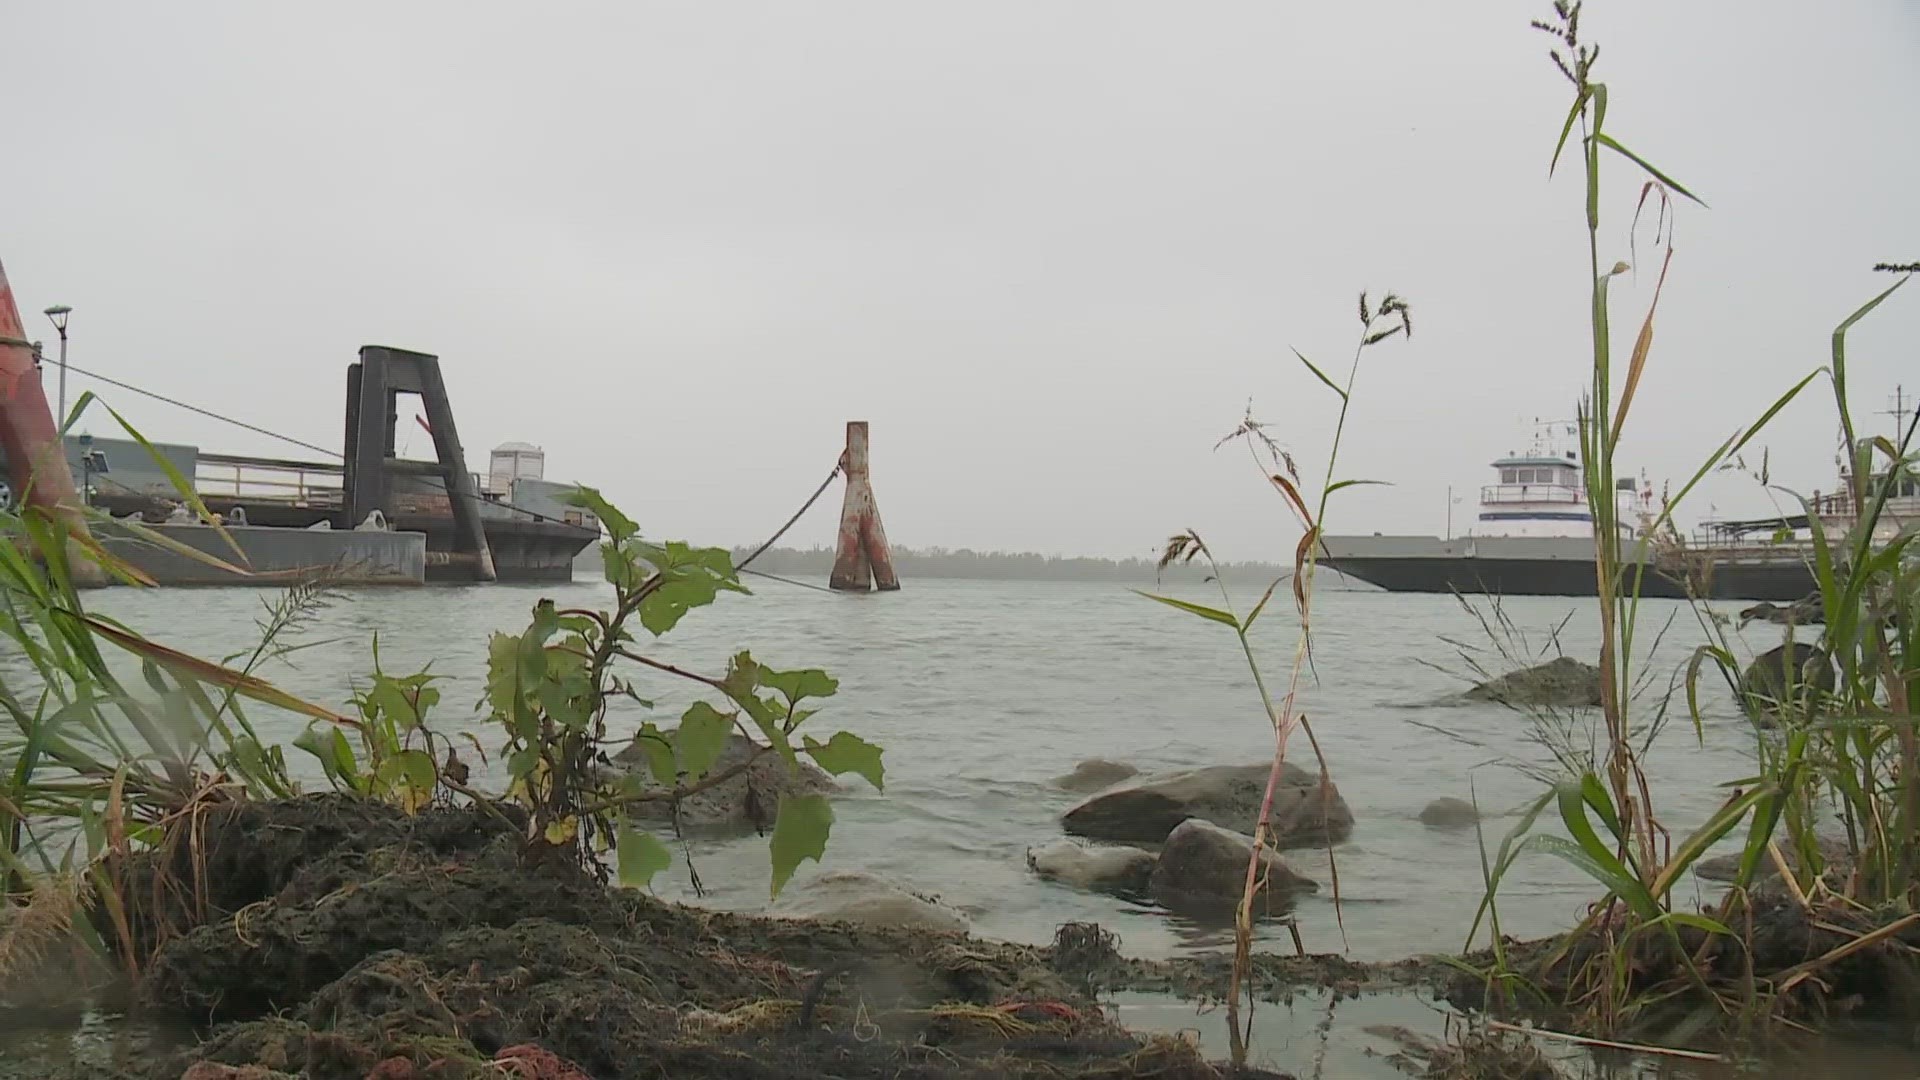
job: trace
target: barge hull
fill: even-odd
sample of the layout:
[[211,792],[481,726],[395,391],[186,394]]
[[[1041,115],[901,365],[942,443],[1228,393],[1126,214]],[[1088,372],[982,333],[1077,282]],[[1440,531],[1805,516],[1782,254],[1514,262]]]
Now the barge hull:
[[[1329,536],[1320,562],[1340,572],[1390,591],[1525,596],[1597,597],[1592,541],[1578,538],[1471,538],[1447,541],[1432,537]],[[1811,569],[1797,558],[1784,555],[1770,558],[1717,561],[1707,578],[1704,599],[1789,602],[1805,597],[1817,588]],[[1640,595],[1651,598],[1687,599],[1687,589],[1679,579],[1650,567],[1641,580]]]

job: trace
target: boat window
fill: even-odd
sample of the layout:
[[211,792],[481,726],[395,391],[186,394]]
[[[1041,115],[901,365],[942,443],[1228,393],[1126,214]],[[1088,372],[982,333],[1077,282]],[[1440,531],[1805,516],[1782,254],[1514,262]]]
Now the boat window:
[[1517,477],[1516,470],[1510,469],[1503,469],[1501,472],[1501,482],[1507,484],[1512,484],[1518,482]]

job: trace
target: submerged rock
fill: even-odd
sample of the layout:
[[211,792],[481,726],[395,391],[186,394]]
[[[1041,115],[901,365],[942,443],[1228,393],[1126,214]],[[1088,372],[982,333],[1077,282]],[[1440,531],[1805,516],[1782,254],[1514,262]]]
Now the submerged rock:
[[1071,772],[1054,778],[1052,782],[1055,787],[1074,792],[1091,793],[1138,775],[1139,771],[1136,767],[1125,763],[1102,759],[1088,759],[1077,764]]
[[1457,830],[1471,828],[1481,819],[1478,810],[1471,802],[1452,797],[1442,797],[1431,802],[1419,813],[1419,820],[1430,829]]
[[1116,846],[1089,846],[1070,839],[1062,839],[1040,848],[1029,848],[1026,853],[1028,865],[1040,878],[1091,891],[1138,893],[1144,890],[1156,861],[1155,854],[1136,847]]
[[1468,700],[1488,701],[1511,706],[1558,707],[1565,708],[1596,706],[1601,704],[1602,674],[1598,667],[1561,655],[1545,663],[1513,672],[1474,687],[1464,695]]
[[[765,752],[740,775],[680,800],[680,824],[692,827],[744,829],[771,827],[781,798],[788,795],[834,794],[841,790],[833,777],[803,757],[796,771],[790,771],[783,759],[773,752]],[[630,745],[614,756],[614,763],[641,779],[642,791],[664,790],[651,773],[646,752],[637,745]],[[736,732],[730,738],[709,772],[718,772],[741,764],[759,752],[760,744]],[[665,800],[632,804],[637,817],[665,820],[672,816],[671,804]]]
[[[1188,819],[1172,831],[1149,879],[1149,893],[1156,901],[1177,912],[1203,918],[1230,917],[1243,896],[1254,838],[1199,819]],[[1293,895],[1317,890],[1317,883],[1293,873],[1271,849],[1262,850],[1262,882],[1255,896],[1256,914],[1280,914],[1290,907]]]
[[968,932],[971,922],[964,913],[877,876],[861,871],[828,871],[786,888],[769,913],[785,918],[856,923],[873,926],[903,927],[940,931]]
[[1816,591],[1784,608],[1765,601],[1741,611],[1739,615],[1739,626],[1744,627],[1748,622],[1761,621],[1786,625],[1823,624],[1827,621],[1823,594]]
[[1810,707],[1824,694],[1831,693],[1837,684],[1833,663],[1827,653],[1812,645],[1799,642],[1789,642],[1760,655],[1742,672],[1739,697],[1743,708],[1753,717],[1779,713],[1782,705]]
[[[1693,872],[1700,878],[1711,881],[1731,883],[1737,877],[1742,855],[1737,852],[1700,860],[1694,865]],[[1818,844],[1823,865],[1829,869],[1847,864],[1851,858],[1846,842],[1840,838],[1820,837]],[[1800,873],[1802,860],[1798,849],[1786,841],[1785,836],[1778,836],[1776,841],[1787,864],[1796,874]],[[1776,878],[1779,871],[1771,858],[1763,856],[1757,865],[1754,877],[1755,882]]]
[[[1214,766],[1139,778],[1093,795],[1067,811],[1061,822],[1068,833],[1093,839],[1156,843],[1164,840],[1186,819],[1196,818],[1239,832],[1254,829],[1270,771],[1270,764],[1244,766]],[[1275,847],[1285,849],[1339,842],[1350,836],[1354,817],[1335,785],[1322,783],[1318,775],[1288,762],[1276,787],[1269,821]]]

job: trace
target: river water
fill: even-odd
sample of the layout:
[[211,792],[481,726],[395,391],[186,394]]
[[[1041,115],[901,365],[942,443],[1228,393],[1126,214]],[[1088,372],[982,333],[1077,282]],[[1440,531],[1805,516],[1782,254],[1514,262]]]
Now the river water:
[[[839,596],[768,581],[692,614],[647,652],[694,670],[718,674],[739,648],[776,667],[824,667],[841,679],[840,692],[808,726],[821,735],[843,728],[886,747],[884,794],[855,781],[843,800],[823,867],[806,864],[797,881],[822,869],[868,869],[967,910],[979,935],[1042,943],[1065,921],[1096,921],[1120,934],[1125,952],[1152,957],[1220,947],[1225,937],[1148,907],[1038,881],[1026,868],[1024,850],[1062,836],[1057,818],[1075,799],[1049,782],[1085,757],[1117,758],[1147,771],[1267,760],[1272,736],[1231,631],[1106,584],[914,580],[896,594]],[[1442,704],[1468,686],[1455,646],[1489,647],[1482,623],[1451,596],[1325,590],[1316,598],[1313,670],[1301,680],[1300,700],[1357,821],[1351,840],[1335,849],[1342,901],[1336,913],[1325,852],[1289,852],[1289,863],[1324,886],[1296,912],[1307,948],[1375,961],[1461,948],[1482,891],[1475,832],[1431,832],[1416,817],[1430,799],[1474,796],[1487,813],[1490,846],[1543,786],[1522,767],[1551,764],[1527,717],[1499,706]],[[498,739],[471,709],[482,693],[486,633],[523,628],[531,605],[548,595],[564,606],[597,606],[611,596],[604,583],[354,591],[323,610],[302,639],[321,642],[262,674],[321,704],[341,705],[352,680],[371,670],[376,636],[384,669],[397,674],[428,664],[445,679],[437,728],[473,731],[491,751]],[[1703,687],[1704,720],[1697,735],[1681,697],[1648,759],[1661,820],[1678,836],[1709,816],[1725,793],[1716,786],[1751,773],[1752,735],[1722,683]],[[116,591],[100,594],[94,606],[173,646],[214,658],[251,647],[267,591]],[[1523,860],[1501,891],[1502,929],[1523,938],[1567,928],[1598,892],[1574,870],[1544,855]],[[751,838],[694,845],[706,904],[752,911],[767,902],[766,841]],[[1704,633],[1683,604],[1644,603],[1637,651],[1653,683],[1637,703],[1647,717]],[[1566,654],[1591,660],[1598,652],[1593,602],[1566,598],[1508,598],[1503,612],[1536,649],[1556,638]],[[1285,684],[1298,626],[1283,592],[1263,615],[1255,641],[1270,684]],[[674,722],[697,687],[647,673],[638,687],[658,708],[621,707],[615,729]],[[656,884],[663,896],[695,899],[683,864]],[[265,738],[291,741],[302,725],[289,717],[262,717]],[[1750,633],[1754,652],[1778,643],[1777,627]],[[1291,949],[1283,930],[1268,929],[1269,947]],[[1295,741],[1295,760],[1311,761],[1305,740]]]
[[[969,913],[981,935],[1039,943],[1067,920],[1095,920],[1118,930],[1130,952],[1154,957],[1217,943],[1217,938],[1146,908],[1037,881],[1025,867],[1025,848],[1061,837],[1057,816],[1076,799],[1049,782],[1085,757],[1115,758],[1147,771],[1267,760],[1273,738],[1231,631],[1106,584],[915,580],[899,594],[833,595],[760,580],[754,592],[694,612],[648,652],[696,671],[718,674],[739,648],[776,667],[823,667],[841,679],[840,692],[808,726],[821,734],[844,728],[886,747],[884,795],[851,781],[823,868],[869,870],[934,893]],[[1436,706],[1469,685],[1454,645],[1488,646],[1481,624],[1451,596],[1323,590],[1316,601],[1313,670],[1302,679],[1300,699],[1357,823],[1351,841],[1336,848],[1347,950],[1362,960],[1460,948],[1482,889],[1475,833],[1435,833],[1416,817],[1436,797],[1475,797],[1488,813],[1521,805],[1543,789],[1515,765],[1550,763],[1526,716],[1498,705]],[[611,596],[602,583],[348,592],[305,630],[302,640],[322,642],[261,673],[317,703],[343,706],[350,682],[372,670],[375,636],[385,670],[400,674],[428,664],[445,679],[437,728],[474,731],[490,751],[499,739],[472,709],[482,694],[486,634],[523,629],[532,603],[548,595],[564,606],[597,606]],[[1676,834],[1709,815],[1722,795],[1714,784],[1749,774],[1752,737],[1722,685],[1705,692],[1704,747],[1683,714],[1667,727],[1649,760],[1662,819]],[[210,658],[251,647],[266,591],[110,591],[95,606],[159,640]],[[1574,871],[1545,856],[1524,862],[1502,891],[1503,928],[1522,936],[1562,929],[1594,892]],[[693,852],[710,905],[752,910],[768,896],[765,841],[699,842]],[[1505,614],[1539,648],[1555,629],[1567,654],[1590,659],[1598,652],[1592,604],[1566,598],[1507,598]],[[1674,602],[1646,603],[1643,635],[1678,615],[1648,664],[1659,682],[1639,702],[1645,713],[1702,636],[1697,623]],[[1285,684],[1298,625],[1282,595],[1256,625],[1257,652],[1271,685]],[[612,724],[629,732],[650,718],[670,727],[699,686],[646,672],[637,681],[658,708],[620,707]],[[1343,949],[1331,888],[1298,909],[1301,933],[1315,952]],[[1295,868],[1327,884],[1325,852],[1290,852]],[[263,737],[291,741],[302,724],[292,717],[263,717]],[[685,866],[659,885],[663,894],[692,899]],[[1513,819],[1495,818],[1486,827],[1491,844]],[[1310,764],[1311,749],[1302,738],[1289,751]]]

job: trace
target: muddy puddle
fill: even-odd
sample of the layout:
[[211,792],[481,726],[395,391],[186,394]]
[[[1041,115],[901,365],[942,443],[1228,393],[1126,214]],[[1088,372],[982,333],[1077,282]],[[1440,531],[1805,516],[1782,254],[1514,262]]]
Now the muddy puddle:
[[177,1052],[193,1043],[193,1031],[188,1024],[104,1009],[56,1010],[0,1009],[0,1080],[42,1080],[49,1077],[103,1077],[132,1076],[149,1061]]

